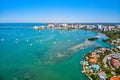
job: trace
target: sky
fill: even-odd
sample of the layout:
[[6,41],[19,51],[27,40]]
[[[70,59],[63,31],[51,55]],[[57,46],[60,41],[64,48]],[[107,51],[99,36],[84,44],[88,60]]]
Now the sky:
[[105,23],[111,23],[109,22],[115,23],[119,23],[120,21],[120,0],[0,0],[0,23],[5,22],[30,22],[47,23],[93,23],[91,22],[98,23],[98,22]]

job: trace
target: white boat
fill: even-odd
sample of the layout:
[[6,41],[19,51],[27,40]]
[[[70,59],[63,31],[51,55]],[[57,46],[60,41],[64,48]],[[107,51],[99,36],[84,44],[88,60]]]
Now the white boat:
[[48,27],[44,26],[34,26],[33,29],[36,30],[42,30]]
[[33,27],[34,30],[38,30],[40,28],[36,26]]

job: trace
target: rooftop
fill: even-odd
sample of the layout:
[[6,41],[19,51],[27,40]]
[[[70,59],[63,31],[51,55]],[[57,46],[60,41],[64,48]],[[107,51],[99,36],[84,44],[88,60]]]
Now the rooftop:
[[112,76],[114,77],[110,78],[110,80],[120,80],[120,76]]

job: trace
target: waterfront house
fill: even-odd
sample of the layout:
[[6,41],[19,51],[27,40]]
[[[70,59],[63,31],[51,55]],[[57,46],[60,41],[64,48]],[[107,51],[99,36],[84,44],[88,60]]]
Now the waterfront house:
[[101,51],[104,52],[107,50],[104,48],[100,48]]
[[92,63],[97,63],[98,58],[97,57],[96,53],[94,52],[92,52],[90,56],[89,62]]
[[85,61],[84,60],[83,65],[89,65],[87,61]]
[[89,61],[81,61],[80,64],[84,66],[90,65],[88,63],[88,62]]
[[110,78],[110,80],[120,80],[120,76],[112,76],[114,77]]
[[120,62],[116,59],[111,59],[111,64],[113,68],[119,68],[120,66]]
[[116,59],[120,59],[120,53],[115,53],[117,54],[112,55],[112,58]]
[[99,74],[98,72],[98,75],[100,79],[101,80],[106,80],[107,78],[106,74],[104,72],[100,72]]
[[88,73],[93,73],[92,67],[90,66],[86,66],[85,68],[87,73],[90,74]]
[[91,66],[94,72],[96,72],[100,71],[100,66],[97,64],[92,64]]
[[100,50],[95,50],[96,53],[102,53],[102,51]]

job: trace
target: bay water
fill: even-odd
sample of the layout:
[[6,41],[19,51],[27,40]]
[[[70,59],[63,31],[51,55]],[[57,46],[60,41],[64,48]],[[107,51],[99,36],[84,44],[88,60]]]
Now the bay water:
[[[82,67],[79,62],[83,60],[84,53],[85,54],[88,52],[92,51],[97,47],[111,47],[111,45],[107,43],[105,43],[101,40],[108,38],[103,34],[100,34],[100,33],[83,30],[59,30],[53,29],[37,30],[33,30],[32,27],[35,26],[45,25],[46,26],[48,24],[28,23],[1,23],[0,26],[0,80],[88,80],[88,78],[80,71],[82,71]],[[103,36],[98,38],[100,39],[93,41],[87,41],[88,38],[96,37],[97,36]]]

